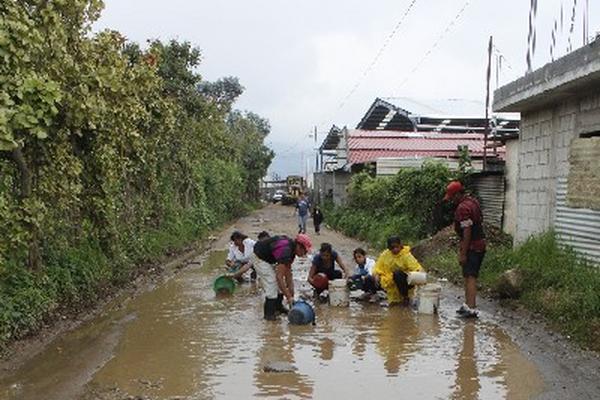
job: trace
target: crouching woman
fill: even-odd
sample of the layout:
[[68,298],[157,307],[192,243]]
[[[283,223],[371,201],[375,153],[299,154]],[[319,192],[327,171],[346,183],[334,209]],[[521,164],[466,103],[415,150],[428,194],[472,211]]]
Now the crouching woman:
[[423,271],[423,268],[411,253],[409,246],[404,246],[398,236],[393,236],[387,239],[387,250],[381,253],[377,260],[373,270],[373,275],[376,281],[386,292],[387,296],[387,300],[390,305],[395,304],[401,304],[406,306],[410,304],[410,300],[414,295],[414,286],[408,285],[408,273]]

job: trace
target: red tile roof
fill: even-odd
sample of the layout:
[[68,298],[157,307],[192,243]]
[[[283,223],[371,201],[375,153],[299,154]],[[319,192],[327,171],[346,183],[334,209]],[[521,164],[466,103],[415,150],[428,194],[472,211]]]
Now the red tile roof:
[[[374,161],[378,158],[385,157],[424,157],[447,158],[458,158],[457,146],[468,146],[472,157],[479,158],[483,156],[483,135],[478,133],[466,134],[455,134],[428,132],[400,132],[380,131],[350,130],[348,138],[349,164],[357,164]],[[504,147],[498,149],[498,155],[503,158],[505,151]],[[488,150],[488,154],[492,154],[493,150]]]

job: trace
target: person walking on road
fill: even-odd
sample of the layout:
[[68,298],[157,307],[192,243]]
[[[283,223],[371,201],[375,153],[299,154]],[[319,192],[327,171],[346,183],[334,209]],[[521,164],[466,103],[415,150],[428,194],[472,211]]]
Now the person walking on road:
[[319,206],[318,205],[314,207],[312,215],[315,231],[316,235],[320,235],[320,226],[322,223],[324,218],[323,213]]
[[478,318],[478,312],[476,308],[477,281],[486,250],[485,234],[483,228],[483,218],[479,202],[473,197],[465,194],[464,188],[461,182],[457,181],[452,181],[447,187],[444,201],[452,201],[456,206],[454,217],[454,228],[457,234],[460,238],[460,244],[458,256],[458,261],[461,267],[464,279],[465,299],[465,303],[457,311],[459,316],[467,318]]
[[310,203],[303,193],[302,193],[296,204],[295,212],[297,212],[298,219],[299,233],[306,234],[306,227],[309,216],[310,207]]
[[294,298],[294,286],[291,266],[296,256],[303,257],[311,251],[312,245],[310,238],[306,235],[300,233],[294,240],[286,236],[280,236],[266,237],[256,243],[254,247],[255,262],[254,264],[259,278],[265,294],[264,311],[264,318],[271,321],[276,320],[277,312],[284,313],[289,312],[283,304],[284,295],[287,300],[288,305],[292,306]]
[[414,296],[414,287],[408,284],[408,273],[423,271],[423,268],[412,254],[409,246],[403,246],[401,239],[397,236],[390,236],[387,241],[387,250],[381,253],[377,260],[373,270],[373,275],[376,282],[387,292],[387,303],[391,305],[399,303],[407,307],[410,303],[410,298]]

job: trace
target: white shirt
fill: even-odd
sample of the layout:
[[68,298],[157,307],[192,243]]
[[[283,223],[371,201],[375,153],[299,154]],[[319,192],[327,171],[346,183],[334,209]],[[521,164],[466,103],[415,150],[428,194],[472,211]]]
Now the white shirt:
[[228,255],[227,260],[237,262],[245,263],[249,262],[253,254],[254,246],[256,242],[250,238],[246,238],[243,242],[244,246],[244,252],[242,253],[238,247],[233,243],[230,244],[229,252]]
[[[376,263],[375,260],[372,259],[368,257],[366,257],[365,264],[365,268],[370,276],[371,274],[372,276],[372,272]],[[358,265],[358,263],[355,267],[355,274],[356,274],[360,273],[360,269]]]

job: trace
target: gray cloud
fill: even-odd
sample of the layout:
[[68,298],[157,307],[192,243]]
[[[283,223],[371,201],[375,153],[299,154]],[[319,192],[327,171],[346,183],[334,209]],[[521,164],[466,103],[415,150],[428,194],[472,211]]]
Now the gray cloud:
[[[410,0],[384,0],[366,2],[362,0],[339,0],[294,2],[279,0],[220,0],[206,1],[174,0],[105,0],[106,9],[96,29],[110,28],[119,30],[132,40],[142,42],[150,38],[189,40],[203,50],[203,61],[200,71],[209,81],[228,74],[238,76],[247,90],[235,106],[254,111],[270,119],[273,129],[269,139],[278,155],[272,169],[282,174],[303,172],[301,151],[312,155],[313,141],[307,136],[316,124],[322,132],[332,124],[354,126],[375,97],[396,95],[423,98],[455,98],[484,99],[487,39],[491,34],[513,69],[503,68],[501,83],[506,83],[524,74],[529,2],[524,0],[472,0],[462,17],[431,55],[414,74],[408,75],[462,7],[466,0],[419,0],[375,67],[342,109],[338,107],[406,9]],[[538,27],[538,50],[534,65],[539,66],[549,61],[551,25],[559,13],[561,0],[546,0],[539,6]],[[600,15],[597,5],[592,5],[590,27],[600,29]],[[581,12],[580,12],[573,42],[581,46]],[[566,33],[559,47],[563,55],[566,44]],[[572,3],[565,0],[565,16]]]

